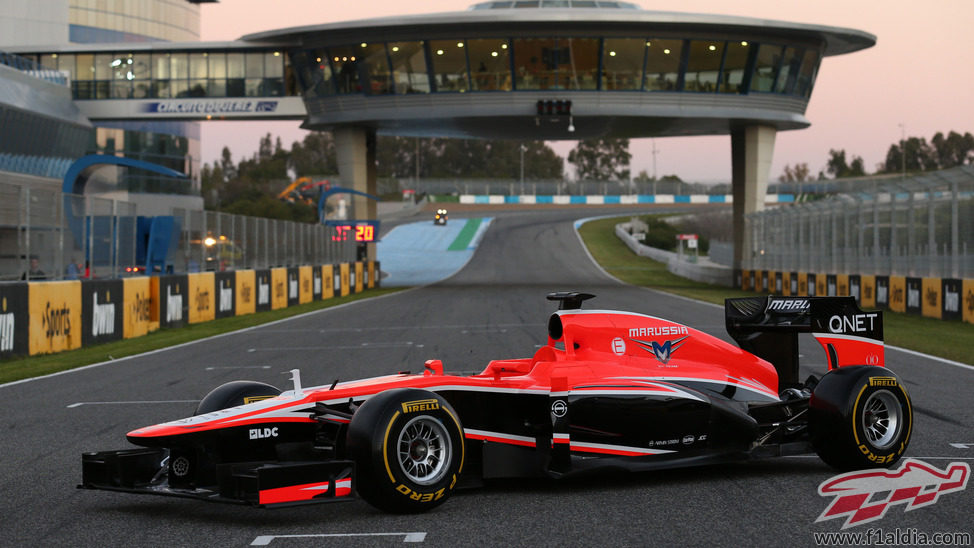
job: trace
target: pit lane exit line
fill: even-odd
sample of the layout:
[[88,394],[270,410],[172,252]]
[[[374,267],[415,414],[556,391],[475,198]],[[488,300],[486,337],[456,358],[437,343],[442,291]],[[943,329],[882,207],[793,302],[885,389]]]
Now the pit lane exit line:
[[426,532],[401,532],[399,533],[344,533],[322,534],[304,534],[282,535],[264,535],[256,537],[250,546],[266,546],[276,539],[303,538],[335,538],[366,537],[403,536],[403,542],[412,543],[420,543],[425,541]]
[[163,400],[159,401],[123,401],[107,402],[103,401],[93,402],[77,402],[66,406],[66,408],[76,408],[85,405],[114,405],[137,404],[152,404],[175,403],[198,403],[200,400]]

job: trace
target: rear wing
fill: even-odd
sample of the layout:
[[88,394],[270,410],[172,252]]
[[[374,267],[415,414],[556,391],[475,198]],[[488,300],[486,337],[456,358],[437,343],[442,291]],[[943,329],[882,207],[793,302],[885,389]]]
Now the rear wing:
[[778,372],[780,388],[798,386],[798,333],[811,333],[826,351],[830,370],[847,365],[884,365],[884,351],[882,313],[861,311],[853,297],[785,297],[764,296],[729,299],[725,299],[725,321],[727,331],[741,348],[772,363]]

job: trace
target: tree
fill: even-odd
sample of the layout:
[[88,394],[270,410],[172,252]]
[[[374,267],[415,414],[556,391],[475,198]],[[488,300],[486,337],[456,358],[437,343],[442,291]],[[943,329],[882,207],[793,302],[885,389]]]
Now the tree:
[[236,169],[232,159],[232,154],[228,147],[224,146],[221,152],[221,157],[219,167],[223,176],[223,181],[225,181],[236,176]]
[[568,162],[575,166],[577,180],[596,180],[600,181],[619,180],[628,180],[630,175],[629,169],[631,157],[629,150],[629,139],[596,138],[587,140],[579,141],[575,148],[569,152]]
[[883,166],[883,171],[887,173],[895,173],[904,170],[908,172],[919,172],[938,169],[937,152],[927,143],[925,138],[909,137],[904,142],[892,144],[887,153],[886,160]]
[[[293,177],[330,175],[338,172],[334,139],[330,133],[309,132],[301,142],[294,142],[290,151],[284,148],[279,138],[272,137],[269,133],[261,137],[258,152],[234,165],[229,149],[224,148],[220,159],[213,165],[205,164],[201,172],[203,196],[206,208],[247,215],[312,222],[316,221],[316,211],[302,204],[284,204],[275,198]],[[399,137],[379,137],[376,143],[376,174],[381,177],[414,177],[418,165],[421,177],[483,177],[517,179],[520,175],[523,144],[524,173],[526,179],[562,179],[564,161],[542,141],[527,142],[496,140],[425,139]]]
[[[796,163],[794,166],[786,165],[784,169],[784,174],[778,177],[780,182],[802,182],[810,180],[810,170],[807,163]],[[856,158],[858,159],[861,165],[861,158]]]
[[334,141],[330,133],[314,131],[308,133],[302,142],[294,142],[288,157],[287,167],[293,171],[296,177],[338,174],[337,159]]
[[541,141],[529,141],[523,143],[526,148],[524,155],[524,172],[526,180],[562,179],[564,176],[564,160],[551,148],[545,143]]
[[847,163],[846,157],[846,153],[844,149],[830,149],[826,172],[835,178],[858,177],[865,175],[865,171],[863,159],[859,156],[853,156],[851,163]]
[[640,170],[640,172],[633,178],[633,182],[638,183],[646,183],[651,182],[655,180],[653,177],[649,176],[646,170]]
[[525,179],[560,179],[563,174],[563,160],[542,141],[525,142],[502,140],[456,139],[441,138],[423,139],[396,137],[379,137],[376,154],[377,172],[380,176],[412,178],[416,176],[417,158],[418,153],[419,176],[437,178],[501,178],[518,179],[520,175],[521,145],[525,146],[524,157]]
[[941,132],[937,132],[933,137],[931,141],[937,161],[939,169],[945,169],[962,165],[974,163],[974,136],[969,131],[962,135],[954,131],[950,131],[946,138]]
[[214,209],[219,207],[219,193],[225,183],[222,169],[218,164],[211,168],[209,164],[205,164],[201,170],[201,193],[204,200],[204,207],[208,209]]

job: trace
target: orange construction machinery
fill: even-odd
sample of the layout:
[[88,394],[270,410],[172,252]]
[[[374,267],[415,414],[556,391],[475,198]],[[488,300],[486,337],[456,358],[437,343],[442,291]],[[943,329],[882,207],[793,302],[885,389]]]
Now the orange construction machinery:
[[327,190],[331,187],[329,180],[314,181],[311,177],[306,176],[299,177],[278,194],[277,198],[291,203],[300,202],[310,205],[315,205],[320,191]]

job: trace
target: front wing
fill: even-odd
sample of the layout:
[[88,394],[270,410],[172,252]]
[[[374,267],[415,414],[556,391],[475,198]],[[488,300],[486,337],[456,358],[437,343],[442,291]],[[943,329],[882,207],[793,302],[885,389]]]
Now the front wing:
[[354,462],[341,460],[316,461],[228,463],[216,465],[218,485],[175,487],[168,483],[165,462],[168,451],[161,448],[141,448],[83,454],[83,476],[80,488],[106,490],[187,498],[216,502],[234,503],[268,507],[349,500],[353,499]]

